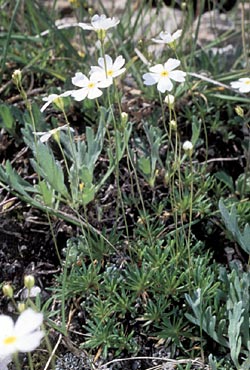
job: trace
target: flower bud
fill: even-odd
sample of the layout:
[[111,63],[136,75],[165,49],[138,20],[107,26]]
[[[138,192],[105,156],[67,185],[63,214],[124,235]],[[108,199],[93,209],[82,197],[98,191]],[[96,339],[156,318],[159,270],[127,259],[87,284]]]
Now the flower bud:
[[170,128],[174,131],[178,130],[177,129],[177,122],[175,120],[171,120],[169,123]]
[[187,154],[190,156],[192,155],[193,148],[193,144],[189,141],[185,141],[183,144],[183,149],[186,153]]
[[243,118],[244,116],[244,111],[242,107],[238,105],[235,107],[235,111],[237,115]]
[[128,120],[128,114],[126,112],[122,112],[121,115],[121,120],[122,126],[125,126]]
[[15,70],[12,74],[12,79],[15,84],[15,85],[19,86],[21,83],[22,78],[22,74],[20,69]]
[[91,17],[94,13],[94,9],[91,7],[89,7],[88,9],[88,13]]
[[169,94],[167,95],[166,96],[164,100],[167,105],[171,108],[173,108],[175,100],[175,97],[173,95]]
[[3,293],[5,297],[7,297],[12,298],[13,296],[13,289],[11,285],[9,284],[5,284],[2,288]]
[[26,308],[26,307],[25,303],[21,302],[19,302],[17,306],[19,314],[20,313],[22,313]]
[[181,9],[182,11],[186,10],[187,6],[187,3],[184,1],[182,1],[181,4]]
[[29,290],[33,288],[35,284],[35,279],[33,275],[26,275],[24,278],[24,286]]
[[64,103],[63,99],[59,96],[57,97],[53,100],[53,102],[56,106],[58,108],[62,111],[64,110]]

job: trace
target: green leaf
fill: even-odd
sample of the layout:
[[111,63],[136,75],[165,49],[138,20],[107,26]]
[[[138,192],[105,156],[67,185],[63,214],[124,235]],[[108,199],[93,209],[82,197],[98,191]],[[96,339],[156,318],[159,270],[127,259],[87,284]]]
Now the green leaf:
[[234,190],[234,185],[232,177],[228,175],[228,174],[223,171],[219,171],[215,173],[215,177],[225,184],[230,190],[233,194]]
[[31,159],[31,163],[37,173],[49,183],[53,189],[62,195],[67,198],[69,197],[68,191],[65,185],[63,171],[61,166],[59,162],[55,158],[51,150],[45,145],[40,142],[38,142],[36,146],[37,160]]
[[243,233],[240,231],[237,220],[236,208],[234,204],[231,211],[231,213],[230,214],[224,204],[222,199],[220,199],[219,203],[219,207],[222,217],[223,220],[228,231],[230,231],[234,238],[245,252],[249,254],[250,254],[250,228],[249,224],[246,224]]

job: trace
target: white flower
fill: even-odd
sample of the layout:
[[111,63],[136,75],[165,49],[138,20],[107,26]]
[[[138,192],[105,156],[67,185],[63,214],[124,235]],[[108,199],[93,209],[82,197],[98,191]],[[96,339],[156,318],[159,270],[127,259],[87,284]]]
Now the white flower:
[[120,21],[114,18],[107,18],[105,14],[100,15],[100,16],[96,14],[91,19],[91,24],[81,23],[81,22],[77,24],[83,29],[86,30],[93,30],[97,32],[97,31],[106,30],[110,28],[115,27]]
[[193,146],[192,142],[191,142],[187,140],[187,142],[186,140],[183,144],[183,149],[185,152],[189,152],[193,150]]
[[112,59],[109,55],[105,55],[105,59],[101,57],[98,61],[99,66],[92,66],[91,69],[91,75],[95,74],[95,77],[102,81],[106,79],[108,80],[107,82],[110,86],[113,82],[113,78],[114,78],[120,75],[125,72],[126,68],[122,68],[125,63],[125,60],[121,55],[116,58],[114,63]]
[[182,30],[177,30],[177,31],[172,34],[172,35],[169,33],[165,31],[162,31],[159,35],[159,39],[156,39],[154,38],[151,40],[157,43],[164,44],[170,44],[172,43],[181,36]]
[[101,92],[100,88],[104,88],[109,86],[110,84],[108,80],[106,79],[102,81],[100,81],[100,79],[99,74],[92,73],[90,77],[91,78],[89,78],[80,72],[77,72],[73,78],[72,77],[72,82],[75,86],[80,87],[82,87],[78,90],[73,91],[72,90],[71,95],[75,100],[80,101],[84,100],[86,97],[90,99],[94,99],[97,98],[102,95],[102,90]]
[[230,83],[232,88],[237,89],[239,89],[239,92],[244,93],[250,92],[250,78],[241,78],[237,81],[235,81]]
[[186,73],[180,70],[178,70],[172,71],[180,65],[180,61],[176,59],[170,58],[164,65],[160,64],[158,64],[154,66],[149,68],[150,72],[143,75],[144,83],[146,85],[152,85],[157,84],[157,88],[160,92],[164,93],[167,91],[171,91],[173,87],[173,85],[171,81],[171,79],[178,82],[184,82],[185,80]]
[[52,94],[47,97],[45,97],[44,96],[43,101],[47,102],[42,106],[43,107],[39,110],[42,112],[53,102],[60,101],[61,96],[62,97],[66,97],[70,95],[71,95],[71,91],[67,91],[61,94]]
[[43,315],[32,310],[29,308],[22,312],[18,318],[15,324],[10,316],[4,315],[0,315],[0,357],[5,358],[19,351],[22,352],[28,352],[32,351],[38,347],[42,338],[43,338],[44,334],[39,328],[43,321]]
[[74,132],[74,129],[70,127],[70,129],[66,123],[65,125],[52,129],[46,132],[33,132],[33,134],[37,136],[41,136],[40,139],[40,140],[42,143],[47,142],[50,138],[51,137],[60,131],[64,130],[68,130],[68,127],[70,131]]

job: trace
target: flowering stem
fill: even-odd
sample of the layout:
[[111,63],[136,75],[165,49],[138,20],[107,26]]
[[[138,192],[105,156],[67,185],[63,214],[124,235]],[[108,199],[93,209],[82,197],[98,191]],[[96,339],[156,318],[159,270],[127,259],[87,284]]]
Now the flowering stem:
[[13,360],[15,364],[16,368],[16,370],[22,370],[20,364],[19,358],[18,357],[18,353],[14,353],[13,356]]
[[191,176],[190,191],[190,196],[189,201],[190,199],[189,216],[189,223],[188,228],[187,243],[188,257],[189,265],[189,288],[191,291],[191,270],[192,266],[191,251],[190,247],[191,241],[191,227],[192,221],[193,203],[193,172],[192,155],[189,156],[190,162],[190,172]]
[[129,148],[127,143],[127,155],[133,169],[135,177],[136,184],[140,199],[143,211],[143,213],[145,217],[145,221],[147,229],[147,230],[149,237],[150,244],[153,245],[152,233],[151,235],[151,233],[149,224],[148,219],[146,216],[146,211],[142,194],[141,190],[137,173],[136,169],[133,162],[133,159],[131,158]]
[[161,93],[159,91],[159,97],[162,113],[162,119],[164,128],[167,135],[169,138],[168,128],[167,130],[166,124],[165,113],[164,106]]
[[31,354],[30,353],[26,354],[28,355],[29,369],[30,370],[34,370],[34,368]]

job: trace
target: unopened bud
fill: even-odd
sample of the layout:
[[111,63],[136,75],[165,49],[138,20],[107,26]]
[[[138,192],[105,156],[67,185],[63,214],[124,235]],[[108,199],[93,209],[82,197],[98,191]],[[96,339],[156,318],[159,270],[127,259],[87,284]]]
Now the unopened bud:
[[33,275],[26,275],[24,278],[24,286],[29,290],[33,288],[35,284],[35,279]]
[[235,111],[237,115],[243,118],[244,116],[244,111],[242,107],[238,105],[235,107]]
[[89,7],[88,9],[88,13],[91,17],[94,13],[94,9],[91,7]]
[[22,76],[21,70],[19,69],[15,70],[12,74],[12,79],[14,83],[18,86],[21,84]]
[[175,120],[171,120],[169,123],[170,128],[174,131],[178,130],[177,129],[177,122]]
[[183,1],[181,3],[181,10],[184,11],[187,7],[187,3]]
[[17,306],[19,314],[20,313],[22,313],[26,308],[26,307],[25,303],[21,302],[19,302]]
[[13,289],[11,285],[9,284],[5,284],[2,288],[3,293],[5,297],[7,297],[12,298],[13,296]]
[[175,97],[173,95],[169,94],[165,97],[165,98],[164,100],[167,105],[171,108],[173,108],[175,100]]
[[53,100],[53,102],[56,106],[58,108],[63,111],[64,109],[64,103],[63,99],[59,96],[57,97]]
[[122,126],[125,126],[127,124],[128,118],[128,114],[126,112],[122,112],[121,115],[121,120]]
[[185,141],[183,144],[183,149],[186,153],[187,154],[190,156],[192,155],[193,148],[193,144],[189,141]]

